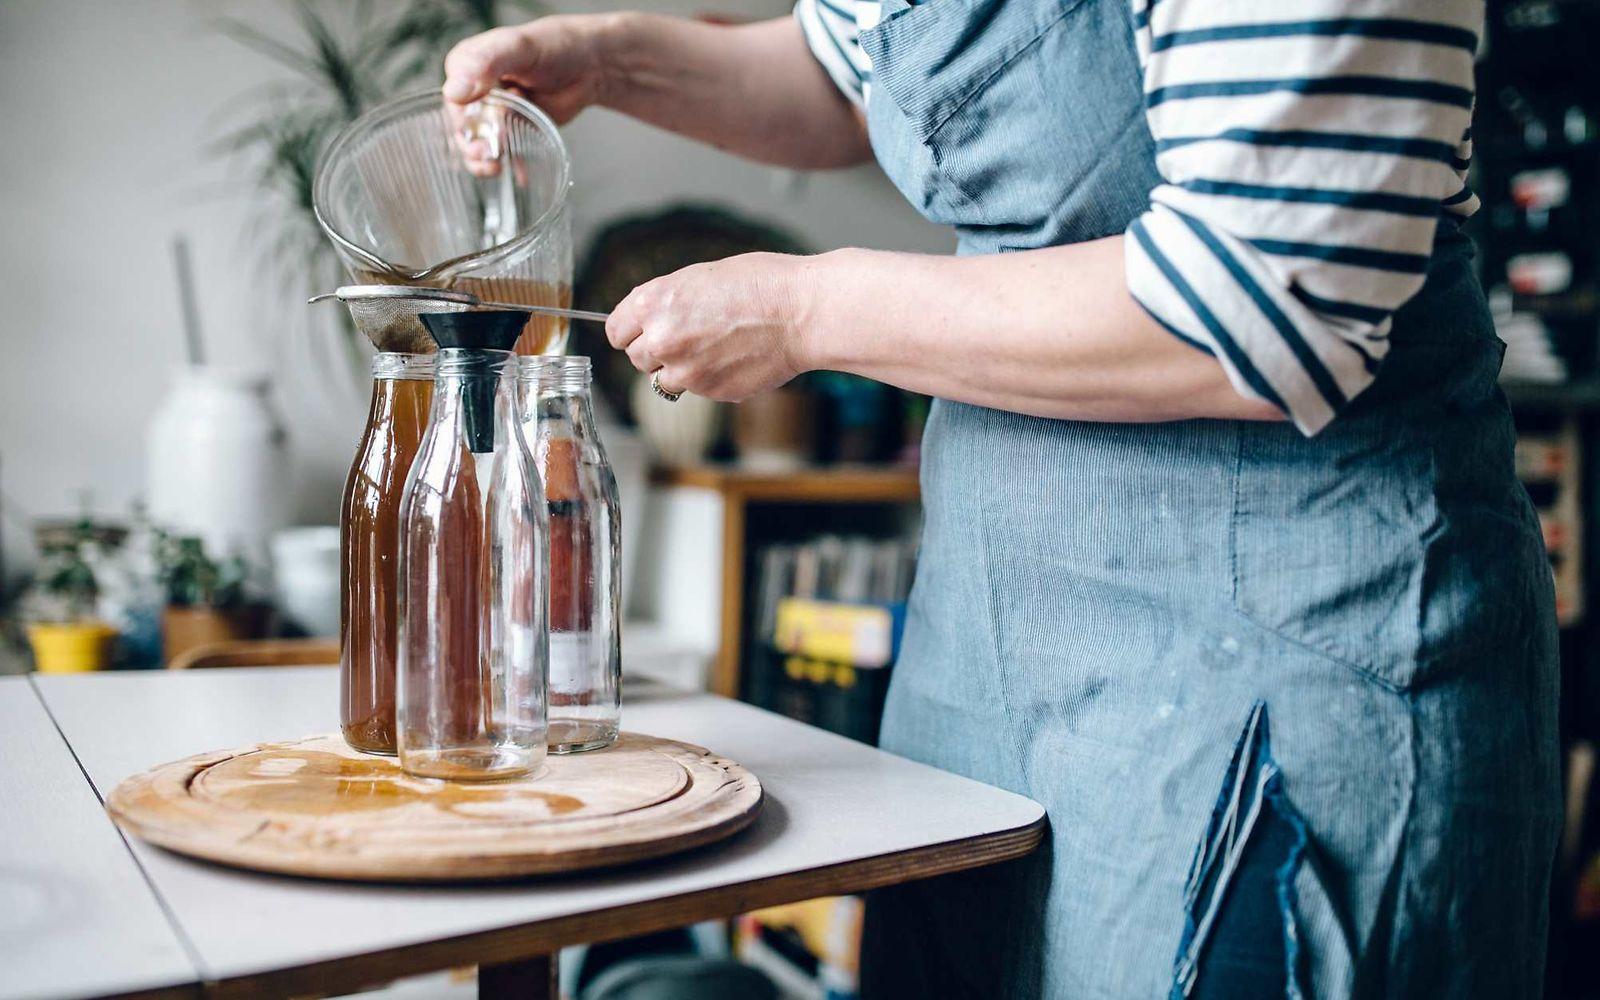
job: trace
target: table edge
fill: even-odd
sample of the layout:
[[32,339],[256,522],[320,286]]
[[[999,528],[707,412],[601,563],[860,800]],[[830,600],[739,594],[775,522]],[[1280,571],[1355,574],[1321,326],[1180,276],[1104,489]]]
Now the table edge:
[[274,970],[227,977],[203,983],[207,997],[246,998],[292,995],[310,997],[337,995],[404,977],[456,966],[511,962],[553,952],[568,945],[599,942],[657,931],[817,897],[859,892],[996,864],[1027,856],[1042,842],[1049,818],[1042,815],[1021,827],[764,878],[437,940],[398,946]]
[[205,996],[205,985],[197,979],[191,982],[167,986],[135,989],[130,991],[91,995],[90,1000],[199,1000]]

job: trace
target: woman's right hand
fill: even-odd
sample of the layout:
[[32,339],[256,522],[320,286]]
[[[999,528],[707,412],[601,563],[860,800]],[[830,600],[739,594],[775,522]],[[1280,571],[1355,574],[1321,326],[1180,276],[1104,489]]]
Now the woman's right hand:
[[446,55],[443,97],[458,108],[479,100],[495,86],[515,91],[529,98],[561,125],[569,121],[583,109],[600,101],[605,90],[607,72],[603,41],[616,15],[551,15],[517,26],[496,28],[461,41]]

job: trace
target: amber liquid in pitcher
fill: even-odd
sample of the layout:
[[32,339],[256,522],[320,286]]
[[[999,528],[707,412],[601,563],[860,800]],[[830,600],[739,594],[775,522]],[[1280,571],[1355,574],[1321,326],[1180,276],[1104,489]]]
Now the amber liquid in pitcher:
[[[485,278],[462,276],[450,282],[449,287],[475,295],[486,301],[525,305],[537,305],[571,308],[572,296],[571,286],[520,278]],[[565,317],[530,314],[513,350],[518,355],[534,355],[559,352],[565,347],[570,321]]]
[[341,731],[348,745],[365,753],[396,754],[395,678],[398,647],[397,624],[398,601],[399,512],[407,476],[427,423],[433,384],[429,377],[397,377],[380,374],[375,376],[367,426],[346,483],[341,509]]

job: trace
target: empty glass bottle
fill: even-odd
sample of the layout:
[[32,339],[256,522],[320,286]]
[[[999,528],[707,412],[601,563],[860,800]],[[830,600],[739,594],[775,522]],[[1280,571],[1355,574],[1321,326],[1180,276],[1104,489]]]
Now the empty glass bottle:
[[341,507],[341,730],[348,745],[365,752],[393,755],[396,751],[395,683],[397,648],[399,513],[405,482],[426,425],[434,375],[434,355],[381,353],[372,359],[372,392],[367,425],[347,479]]
[[543,356],[519,361],[522,418],[548,503],[550,604],[549,609],[549,748],[558,754],[610,746],[618,737],[620,709],[620,513],[616,483],[596,429],[592,407],[590,360],[585,357]]
[[400,765],[412,775],[463,780],[488,780],[526,774],[538,768],[546,752],[546,697],[547,523],[539,480],[519,417],[510,351],[450,348],[438,353],[431,417],[409,477],[401,512],[402,582],[398,700]]

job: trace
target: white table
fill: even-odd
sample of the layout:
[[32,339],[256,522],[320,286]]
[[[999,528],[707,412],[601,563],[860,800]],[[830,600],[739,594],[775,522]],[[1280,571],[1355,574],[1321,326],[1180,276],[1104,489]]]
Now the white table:
[[[0,935],[0,970],[22,961],[36,977],[60,976],[51,992],[63,995],[121,992],[195,981],[210,996],[338,993],[412,974],[469,964],[484,966],[480,991],[541,989],[549,974],[549,956],[562,946],[628,936],[817,896],[853,892],[1008,860],[1030,852],[1042,836],[1044,812],[1026,798],[926,767],[728,699],[630,683],[624,710],[625,728],[704,745],[749,767],[764,784],[766,803],[754,826],[724,843],[661,862],[592,875],[494,885],[417,887],[347,884],[250,873],[187,859],[133,840],[132,856],[148,881],[103,930],[111,936],[144,905],[145,934],[170,943],[160,968],[116,967],[117,982],[76,984],[69,955],[50,965],[24,953],[28,945]],[[336,671],[318,667],[109,674],[32,679],[41,698],[71,753],[49,757],[54,771],[76,758],[89,782],[52,778],[58,794],[74,793],[81,807],[66,816],[36,816],[26,830],[0,817],[0,850],[51,856],[50,838],[115,837],[95,802],[133,772],[203,751],[320,733],[335,728]],[[8,765],[0,776],[0,802],[43,803],[34,779]],[[90,900],[125,891],[131,869],[118,858],[94,876]],[[19,739],[0,721],[0,745],[8,762]],[[0,706],[23,701],[29,690],[0,688]],[[79,928],[72,940],[80,949],[99,924]],[[37,977],[16,995],[37,995],[47,982]]]
[[27,678],[0,678],[0,997],[68,997],[155,990],[193,984],[200,977],[160,904]]

